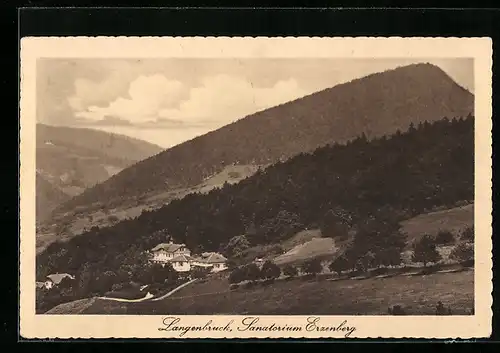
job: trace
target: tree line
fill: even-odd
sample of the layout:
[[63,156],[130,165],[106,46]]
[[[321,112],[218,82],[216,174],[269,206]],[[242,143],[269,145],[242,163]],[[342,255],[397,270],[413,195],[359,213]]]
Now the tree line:
[[[364,237],[363,248],[360,248],[360,242],[354,241],[331,261],[325,260],[330,271],[341,275],[348,271],[354,274],[361,274],[373,269],[385,269],[392,266],[400,266],[402,262],[401,253],[406,242],[392,243],[388,242],[386,248],[376,248],[369,238]],[[412,260],[416,263],[422,263],[425,269],[431,263],[436,265],[443,259],[436,247],[443,245],[442,238],[448,239],[446,245],[455,244],[449,256],[451,260],[469,267],[474,263],[474,227],[467,227],[461,233],[459,239],[455,239],[452,233],[443,231],[434,236],[425,233],[412,247]],[[290,278],[297,276],[299,272],[308,275],[315,275],[324,271],[321,259],[312,257],[301,265],[287,265],[281,268],[270,260],[265,261],[261,268],[254,262],[236,267],[231,272],[229,276],[229,284],[236,284],[246,281],[273,280],[283,275]],[[380,274],[384,271],[376,271]],[[450,234],[452,239],[448,238]]]

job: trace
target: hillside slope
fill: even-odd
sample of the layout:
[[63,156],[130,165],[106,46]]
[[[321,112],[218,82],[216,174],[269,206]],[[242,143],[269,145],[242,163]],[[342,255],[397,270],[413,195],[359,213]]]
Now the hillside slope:
[[250,246],[279,243],[291,237],[301,230],[318,228],[332,210],[339,210],[348,224],[361,226],[373,220],[396,223],[440,207],[455,207],[458,201],[474,200],[474,117],[452,121],[445,119],[430,124],[420,124],[404,133],[369,141],[361,137],[345,145],[332,145],[318,149],[310,154],[301,154],[283,163],[277,163],[233,185],[228,185],[205,194],[192,194],[174,201],[158,210],[143,213],[138,218],[123,221],[111,227],[91,230],[64,243],[53,243],[36,258],[40,276],[57,271],[102,273],[108,270],[117,271],[125,263],[136,260],[141,253],[166,240],[164,230],[177,242],[184,243],[193,251],[223,251],[232,238],[244,234]]
[[[160,152],[162,148],[149,143],[124,136],[112,134],[95,130],[64,127],[58,127],[41,124],[37,124],[36,137],[36,165],[38,178],[37,183],[37,193],[40,209],[44,210],[40,217],[47,215],[51,209],[72,196],[78,195],[84,190],[107,179],[127,167],[137,162]],[[46,192],[50,188],[60,191]],[[61,194],[68,195],[65,199]]]
[[39,173],[36,173],[36,215],[37,221],[42,220],[49,215],[51,210],[59,204],[69,199],[70,195],[66,194],[61,190],[53,185],[42,177]]
[[344,142],[365,133],[368,138],[394,133],[398,129],[405,130],[411,122],[435,121],[445,117],[465,116],[473,112],[474,96],[458,85],[439,68],[430,64],[416,64],[372,75],[330,88],[279,106],[256,113],[219,129],[169,149],[126,169],[69,201],[60,207],[58,211],[63,212],[94,203],[115,202],[200,184],[205,177],[220,172],[226,165],[237,164],[257,165],[273,163],[333,142]]

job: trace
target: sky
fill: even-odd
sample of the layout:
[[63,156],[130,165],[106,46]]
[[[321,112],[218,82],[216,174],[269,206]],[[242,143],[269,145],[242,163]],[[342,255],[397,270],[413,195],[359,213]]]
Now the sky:
[[437,65],[460,85],[474,93],[473,59],[432,59],[428,58],[416,59],[309,59],[178,59],[149,58],[144,59],[38,59],[37,66],[37,121],[48,125],[91,128],[121,134],[151,142],[164,148],[168,148],[233,122],[251,114],[369,74],[420,62],[427,62]]

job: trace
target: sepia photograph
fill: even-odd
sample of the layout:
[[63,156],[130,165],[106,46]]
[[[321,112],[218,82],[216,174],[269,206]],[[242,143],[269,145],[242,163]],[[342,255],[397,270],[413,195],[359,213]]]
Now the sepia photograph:
[[[54,55],[29,56],[31,66],[24,77],[30,100],[21,120],[25,127],[21,161],[25,184],[24,202],[30,204],[21,233],[21,294],[30,291],[29,314],[41,320],[72,318],[90,320],[95,317],[156,317],[152,334],[185,336],[221,334],[300,334],[309,331],[356,336],[358,323],[346,318],[378,316],[389,320],[395,316],[474,319],[479,314],[490,320],[491,312],[479,313],[478,302],[491,303],[491,157],[488,150],[477,151],[481,139],[485,149],[491,146],[490,69],[477,60],[491,60],[491,52],[466,51],[466,38],[455,56],[451,50],[439,52],[432,42],[408,55],[409,40],[392,41],[395,50],[351,55],[348,44],[334,55],[298,55],[284,49],[273,56],[265,39],[248,39],[249,55],[197,55],[212,39],[199,39],[183,54],[158,56],[136,49],[134,57],[111,46],[109,55],[100,55],[90,46],[85,54],[57,55],[58,50],[78,47],[54,43]],[[286,317],[303,317],[304,325],[287,322]],[[42,47],[43,40],[33,40],[33,47]],[[184,317],[200,319],[189,325]],[[358,40],[351,48],[362,47]],[[338,318],[328,325],[328,317]]]

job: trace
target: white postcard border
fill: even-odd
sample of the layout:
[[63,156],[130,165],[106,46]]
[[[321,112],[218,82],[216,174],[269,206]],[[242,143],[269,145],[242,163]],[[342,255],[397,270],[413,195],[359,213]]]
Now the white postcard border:
[[210,320],[223,326],[233,319],[232,331],[190,332],[180,337],[178,332],[159,331],[165,316],[81,315],[35,315],[35,169],[36,59],[41,58],[125,58],[147,57],[208,58],[214,57],[269,58],[334,58],[385,58],[428,57],[438,58],[461,57],[474,58],[475,92],[475,233],[475,316],[320,316],[321,323],[327,326],[337,326],[346,320],[345,326],[354,326],[355,330],[348,338],[476,338],[490,336],[492,321],[492,206],[491,135],[492,121],[491,92],[492,43],[490,38],[460,38],[344,37],[332,38],[306,37],[256,38],[204,37],[32,37],[21,39],[21,78],[20,213],[20,335],[25,338],[344,338],[345,332],[319,332],[306,330],[307,316],[260,316],[259,325],[301,325],[303,331],[240,331],[241,323],[246,316],[178,316],[185,325],[203,325]]

